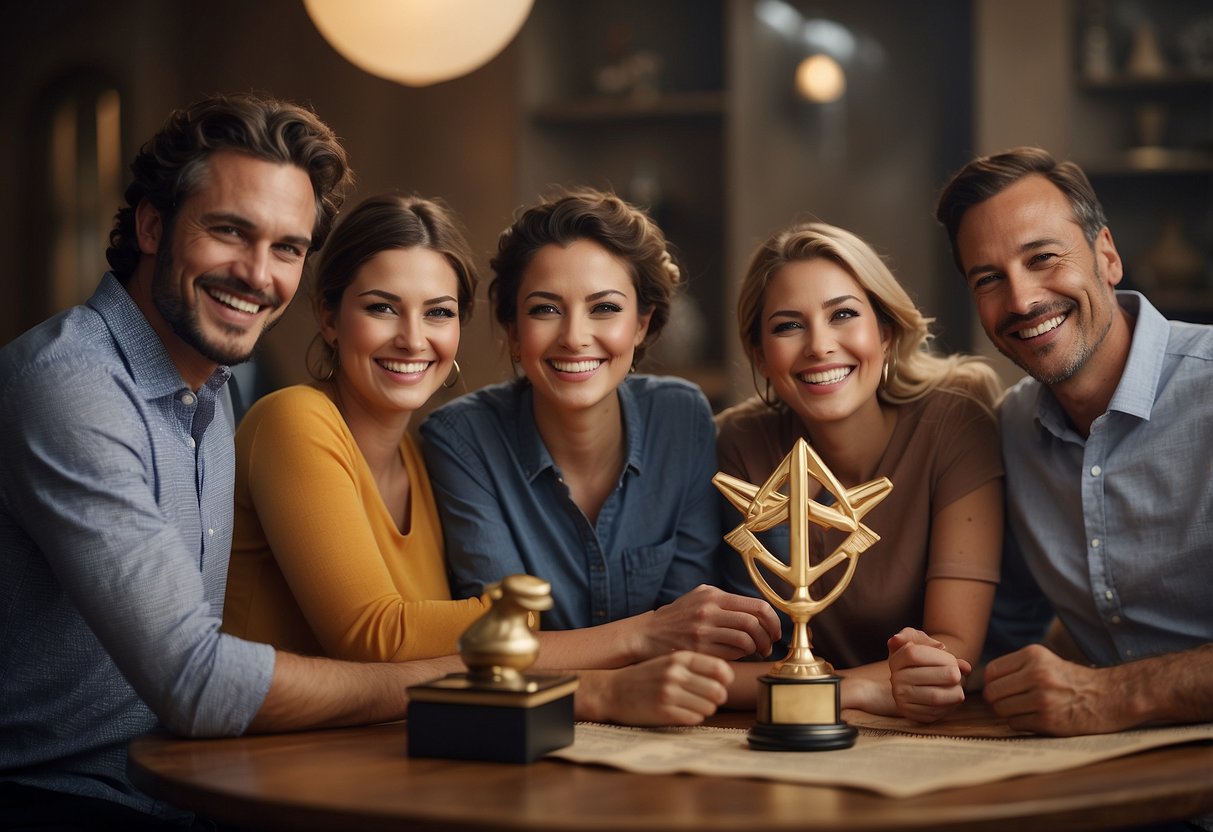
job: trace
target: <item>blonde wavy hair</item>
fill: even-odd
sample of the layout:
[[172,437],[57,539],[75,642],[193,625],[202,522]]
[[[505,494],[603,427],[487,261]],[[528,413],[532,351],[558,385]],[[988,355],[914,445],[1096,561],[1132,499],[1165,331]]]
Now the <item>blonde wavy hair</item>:
[[995,371],[981,358],[961,355],[939,355],[931,349],[930,318],[925,318],[880,256],[864,240],[849,231],[823,223],[799,223],[772,235],[753,253],[740,290],[737,318],[742,346],[753,367],[761,342],[761,317],[767,286],[781,267],[794,262],[819,259],[831,260],[849,273],[864,290],[881,323],[888,326],[891,334],[888,358],[888,373],[877,392],[880,401],[894,405],[912,402],[939,388],[970,398],[992,411],[1003,389]]

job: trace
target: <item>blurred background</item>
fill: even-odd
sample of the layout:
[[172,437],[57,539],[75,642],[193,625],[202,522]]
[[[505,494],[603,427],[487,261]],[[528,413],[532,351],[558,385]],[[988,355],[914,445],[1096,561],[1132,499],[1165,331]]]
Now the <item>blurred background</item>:
[[[1168,316],[1213,323],[1213,5],[1206,0],[681,0],[536,0],[515,38],[488,63],[461,77],[417,87],[379,78],[350,63],[321,35],[301,0],[42,0],[36,3],[7,1],[0,35],[6,95],[0,98],[0,173],[8,198],[0,202],[0,245],[11,254],[0,281],[0,345],[56,310],[87,299],[105,268],[104,247],[132,156],[171,110],[210,92],[259,91],[309,104],[343,138],[359,180],[348,204],[387,189],[443,197],[462,217],[483,270],[482,299],[497,236],[519,209],[556,184],[609,187],[652,212],[671,240],[690,285],[647,369],[694,379],[720,407],[754,392],[733,324],[735,289],[754,245],[794,219],[816,218],[855,230],[881,252],[929,316],[943,348],[988,353],[932,209],[941,186],[970,156],[1032,143],[1084,165],[1105,205],[1113,234],[1129,268],[1126,285],[1144,290]],[[260,391],[306,379],[303,354],[315,327],[302,293],[280,326],[267,337],[255,363]],[[483,304],[463,336],[461,391],[506,378],[511,368]],[[997,359],[1009,381],[1016,373]]]

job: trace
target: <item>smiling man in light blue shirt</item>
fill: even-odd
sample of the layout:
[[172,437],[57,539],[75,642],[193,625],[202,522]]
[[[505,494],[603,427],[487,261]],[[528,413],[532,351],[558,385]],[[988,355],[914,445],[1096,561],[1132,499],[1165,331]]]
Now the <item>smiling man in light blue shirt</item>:
[[1034,148],[1022,148],[971,162],[946,186],[937,215],[949,232],[955,259],[969,286],[982,325],[992,342],[1031,376],[1011,389],[1001,407],[1010,561],[1021,555],[1082,655],[1070,662],[1037,644],[990,661],[986,669],[985,699],[1014,726],[1053,735],[1111,732],[1147,722],[1213,721],[1213,489],[1209,485],[1208,447],[1213,428],[1213,327],[1167,321],[1141,294],[1115,291],[1124,269],[1096,196],[1081,169]]

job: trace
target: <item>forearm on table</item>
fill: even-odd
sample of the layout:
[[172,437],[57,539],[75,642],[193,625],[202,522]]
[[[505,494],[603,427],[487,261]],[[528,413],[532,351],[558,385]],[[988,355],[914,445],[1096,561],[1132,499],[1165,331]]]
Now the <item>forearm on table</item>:
[[610,701],[612,690],[610,670],[585,670],[578,673],[578,685],[574,698],[574,716],[577,721],[605,722],[610,720],[611,705]]
[[1110,706],[1123,709],[1127,726],[1153,722],[1180,723],[1213,721],[1213,644],[1206,644],[1190,650],[1158,656],[1104,669],[1107,679],[1106,689]]
[[890,681],[890,669],[887,661],[871,663],[835,672],[844,679],[841,691],[842,707],[859,709],[870,713],[895,716],[899,714],[892,692]]
[[536,668],[561,669],[615,668],[625,666],[650,657],[642,648],[642,637],[643,618],[653,615],[649,612],[596,626],[572,630],[537,632],[541,647],[536,663]]
[[301,656],[278,650],[269,693],[248,728],[250,734],[376,723],[404,718],[408,700],[406,688],[464,668],[457,656],[412,662],[364,664]]

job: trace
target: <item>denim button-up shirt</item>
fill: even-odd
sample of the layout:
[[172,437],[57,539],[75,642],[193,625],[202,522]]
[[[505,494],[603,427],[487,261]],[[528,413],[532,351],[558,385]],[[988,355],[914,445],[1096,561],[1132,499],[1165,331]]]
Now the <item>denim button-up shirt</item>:
[[715,472],[714,426],[709,405],[697,387],[678,379],[631,375],[618,388],[626,445],[626,461],[619,478],[593,525],[577,507],[535,425],[532,388],[525,382],[509,382],[477,391],[435,411],[421,427],[426,459],[443,523],[455,597],[478,596],[487,584],[521,571],[551,581],[554,607],[542,616],[544,629],[566,629],[597,625],[647,611],[673,600],[701,583],[716,583],[714,560],[720,541],[719,502],[711,479]]

